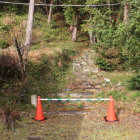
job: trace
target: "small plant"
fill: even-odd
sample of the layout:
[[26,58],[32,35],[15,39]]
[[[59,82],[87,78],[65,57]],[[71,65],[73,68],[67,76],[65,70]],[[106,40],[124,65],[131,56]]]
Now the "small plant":
[[10,130],[10,128],[13,132],[14,131],[16,127],[20,127],[21,126],[17,123],[20,121],[21,121],[21,117],[20,116],[18,113],[11,110],[7,107],[5,107],[2,109],[1,116],[1,123],[3,123],[6,127],[6,128]]
[[7,41],[5,40],[0,40],[0,48],[4,49],[8,47],[9,45]]
[[140,90],[140,74],[137,75],[131,78],[132,79],[128,81],[129,83],[130,89],[135,90]]
[[65,19],[63,15],[64,14],[58,13],[54,14],[53,17],[54,21],[64,20]]
[[100,68],[103,70],[107,71],[111,71],[115,69],[114,65],[111,63],[104,60],[100,58],[97,58],[96,61],[96,63],[99,67]]
[[80,109],[82,109],[84,103],[82,102],[78,103],[78,104],[77,108]]
[[19,62],[18,62],[17,58],[16,58],[9,54],[9,56],[7,53],[6,55],[0,56],[0,76],[3,78],[13,78],[11,77],[15,78],[15,77],[19,78],[20,76]]

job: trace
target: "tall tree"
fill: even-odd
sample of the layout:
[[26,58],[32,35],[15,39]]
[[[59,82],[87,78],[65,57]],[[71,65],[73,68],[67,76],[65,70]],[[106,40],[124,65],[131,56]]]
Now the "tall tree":
[[124,16],[123,20],[124,24],[127,24],[129,20],[129,15],[128,17],[129,13],[129,3],[125,2],[124,9]]
[[108,7],[109,11],[109,16],[110,22],[111,24],[111,5],[110,7],[111,0],[107,0]]
[[[77,39],[78,28],[80,24],[79,25],[80,21],[80,18],[83,13],[82,12],[82,8],[80,7],[75,7],[69,6],[71,7],[65,7],[64,9],[64,13],[66,21],[70,26],[70,32],[72,32],[72,41],[76,41]],[[85,0],[76,0],[74,1],[70,0],[65,2],[64,3],[64,4],[73,5],[80,5],[85,4]]]
[[[48,17],[48,24],[50,24],[52,16],[52,7],[51,5],[49,10]],[[54,4],[53,3],[53,0],[51,0],[50,5]]]
[[30,46],[32,41],[32,33],[33,23],[34,13],[34,9],[35,5],[34,7],[35,0],[30,0],[29,10],[28,17],[27,25],[26,32],[26,37],[25,46],[29,47],[28,48],[28,50]]

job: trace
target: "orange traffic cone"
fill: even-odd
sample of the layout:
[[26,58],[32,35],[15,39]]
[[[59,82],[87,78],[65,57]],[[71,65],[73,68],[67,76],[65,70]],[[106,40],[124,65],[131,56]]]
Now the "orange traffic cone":
[[40,101],[41,97],[39,96],[38,95],[37,106],[35,119],[34,117],[33,120],[39,121],[43,121],[42,122],[48,118],[44,117],[43,112],[41,100]]
[[105,117],[105,121],[108,122],[113,122],[111,123],[115,122],[118,122],[119,121],[115,114],[114,105],[114,101],[112,96],[110,96],[110,100],[111,99],[109,103],[108,111],[108,115]]

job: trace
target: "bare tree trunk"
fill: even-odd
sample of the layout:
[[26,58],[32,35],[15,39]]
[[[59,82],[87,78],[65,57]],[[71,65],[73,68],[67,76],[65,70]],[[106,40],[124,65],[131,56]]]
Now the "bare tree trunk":
[[73,28],[72,37],[72,41],[76,42],[75,41],[77,40],[77,30],[78,32],[77,26],[74,26]]
[[28,18],[26,32],[26,37],[25,46],[29,47],[27,48],[29,49],[30,44],[31,46],[32,38],[32,31],[33,25],[34,11],[34,6],[35,0],[30,0],[30,4],[29,9]]
[[20,48],[16,39],[15,40],[15,46],[17,50],[20,64],[20,68],[22,80],[23,82],[25,78],[25,65],[23,57],[23,53],[21,52],[21,48]]
[[69,32],[73,32],[73,30],[74,26],[72,25],[70,25],[69,30]]
[[124,16],[123,20],[124,24],[127,24],[129,21],[129,15],[128,17],[129,11],[129,4],[126,2],[124,6]]
[[[110,2],[111,3],[110,1],[112,0],[107,0],[107,4],[109,4],[108,8],[109,6],[109,12],[111,12]],[[111,13],[109,13],[109,18],[111,24]]]
[[91,31],[89,31],[89,34],[90,44],[95,43],[97,43],[97,38],[95,36],[95,32]]
[[89,31],[89,34],[90,44],[94,43],[93,31]]
[[[50,7],[48,17],[48,24],[50,24],[52,17],[52,6],[51,6]],[[52,5],[53,4],[53,0],[51,0],[51,3],[50,4]]]
[[17,50],[20,64],[21,77],[22,79],[21,80],[21,84],[20,88],[19,95],[16,100],[16,103],[22,103],[23,101],[23,97],[25,96],[26,92],[26,88],[27,80],[26,73],[25,64],[26,66],[23,56],[25,52],[21,52],[21,49],[23,48],[19,47],[17,40],[15,38],[15,46]]

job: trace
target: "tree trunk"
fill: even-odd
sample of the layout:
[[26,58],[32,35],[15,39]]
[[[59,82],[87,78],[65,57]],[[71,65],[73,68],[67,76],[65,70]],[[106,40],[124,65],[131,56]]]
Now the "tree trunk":
[[24,102],[23,97],[25,96],[26,92],[26,86],[27,82],[26,71],[25,67],[26,65],[23,57],[23,53],[21,52],[21,48],[18,44],[17,40],[15,38],[15,46],[17,50],[19,59],[20,66],[21,76],[21,84],[20,88],[19,95],[16,100],[16,103],[20,103]]
[[72,37],[72,41],[76,42],[75,41],[77,40],[77,33],[78,29],[77,31],[77,26],[74,26],[73,28]]
[[123,20],[124,24],[127,24],[129,21],[129,15],[128,17],[129,11],[129,4],[127,3],[125,3],[124,8],[124,16]]
[[70,25],[69,29],[69,33],[70,31],[72,34],[74,26],[72,25]]
[[95,43],[97,43],[97,38],[95,36],[95,32],[91,31],[89,33],[90,44]]
[[29,49],[30,44],[31,46],[32,38],[32,31],[33,25],[34,11],[34,6],[35,0],[30,0],[30,4],[31,4],[29,7],[28,19],[27,24],[26,33],[26,37],[25,46],[29,47],[27,48]]
[[93,31],[89,31],[89,34],[90,44],[94,43]]
[[111,1],[110,3],[111,0],[107,0],[107,4],[109,4],[108,8],[109,6],[109,18],[111,24],[111,9],[110,5]]
[[[50,7],[48,17],[48,24],[50,24],[52,17],[52,6],[51,6]],[[50,4],[52,5],[53,4],[53,0],[51,0],[51,3]]]

